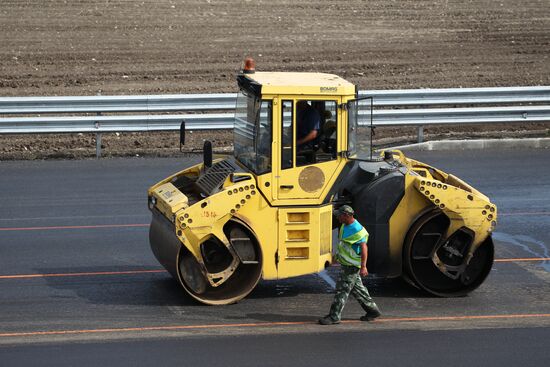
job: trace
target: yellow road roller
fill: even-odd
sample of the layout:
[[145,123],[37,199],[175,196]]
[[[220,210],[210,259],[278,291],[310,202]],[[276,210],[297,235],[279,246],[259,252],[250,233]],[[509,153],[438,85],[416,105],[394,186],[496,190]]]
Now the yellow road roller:
[[[333,263],[333,230],[336,226],[333,210],[347,203],[355,209],[357,218],[369,232],[368,272],[384,277],[403,277],[422,290],[441,297],[462,296],[478,287],[488,275],[493,262],[494,248],[491,236],[497,220],[497,208],[487,197],[459,178],[392,150],[375,153],[372,148],[372,98],[358,98],[356,86],[335,75],[322,73],[256,72],[250,59],[237,77],[239,91],[236,100],[233,155],[213,159],[211,145],[205,144],[203,162],[180,171],[156,184],[148,190],[148,202],[152,215],[149,237],[152,250],[158,260],[193,298],[205,304],[220,305],[237,302],[249,294],[261,279],[282,279],[320,272]],[[186,132],[182,123],[182,138]]]

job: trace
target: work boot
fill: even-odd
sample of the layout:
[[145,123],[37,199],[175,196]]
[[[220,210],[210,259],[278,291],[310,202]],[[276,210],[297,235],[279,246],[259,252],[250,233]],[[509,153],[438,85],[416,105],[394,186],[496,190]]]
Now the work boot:
[[328,315],[324,317],[319,319],[318,322],[319,324],[324,325],[328,325],[339,324],[341,320],[337,320],[333,319],[330,315]]
[[363,316],[360,317],[360,320],[363,321],[374,321],[374,319],[378,318],[381,314],[377,309],[376,311],[372,311],[368,312]]

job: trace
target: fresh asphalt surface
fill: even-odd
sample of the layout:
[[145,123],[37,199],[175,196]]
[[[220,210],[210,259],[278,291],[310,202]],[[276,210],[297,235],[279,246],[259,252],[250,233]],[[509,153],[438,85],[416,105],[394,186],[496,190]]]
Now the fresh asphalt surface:
[[354,300],[350,300],[344,311],[345,322],[341,325],[325,327],[314,324],[316,319],[326,313],[331,302],[332,282],[338,270],[333,267],[321,276],[313,275],[280,281],[262,281],[249,297],[235,305],[216,307],[202,306],[189,299],[170,276],[160,268],[148,247],[149,213],[146,206],[146,190],[148,186],[199,159],[116,159],[69,161],[0,162],[0,366],[141,365],[162,364],[244,366],[360,365],[373,362],[379,365],[522,365],[549,365],[550,311],[550,261],[540,260],[550,258],[550,150],[536,150],[484,150],[441,152],[409,152],[411,156],[459,176],[490,197],[499,207],[499,222],[494,235],[497,261],[485,284],[465,298],[443,299],[427,296],[399,280],[385,280],[371,277],[365,282],[383,312],[381,320],[367,324],[356,321],[363,312]]

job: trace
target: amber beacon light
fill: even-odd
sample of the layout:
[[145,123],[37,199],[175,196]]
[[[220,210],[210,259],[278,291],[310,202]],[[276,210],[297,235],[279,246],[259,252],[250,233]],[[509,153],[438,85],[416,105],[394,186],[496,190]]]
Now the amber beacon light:
[[247,57],[246,59],[245,57],[244,64],[243,73],[246,74],[251,74],[255,73],[255,62],[253,58],[249,57]]

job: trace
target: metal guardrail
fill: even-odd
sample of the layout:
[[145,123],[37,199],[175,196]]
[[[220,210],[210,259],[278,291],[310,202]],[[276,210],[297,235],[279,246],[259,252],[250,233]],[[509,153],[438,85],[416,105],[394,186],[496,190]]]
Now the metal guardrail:
[[127,96],[83,96],[51,97],[0,97],[0,114],[29,114],[52,113],[95,113],[152,112],[229,110],[235,108],[237,93],[227,93],[225,94],[199,94],[165,95]]
[[[136,132],[178,130],[182,121],[185,120],[187,129],[192,130],[200,130],[233,129],[234,116],[231,112],[222,114],[207,114],[143,115],[107,116],[45,117],[5,118],[0,119],[0,133],[12,134],[35,133],[83,133]],[[519,107],[462,108],[442,109],[379,110],[373,111],[373,121],[376,126],[383,126],[453,124],[496,123],[519,122],[541,122],[550,121],[550,106],[523,106]],[[369,118],[366,111],[361,119],[366,124]]]
[[534,87],[510,87],[488,88],[465,88],[443,89],[421,89],[399,90],[371,90],[359,91],[359,97],[373,96],[375,106],[400,106],[423,105],[445,105],[484,104],[495,104],[540,103],[546,103],[550,102],[550,86],[536,86]]
[[[515,107],[496,107],[474,108],[419,109],[395,110],[373,110],[373,117],[374,125],[379,126],[418,125],[453,124],[503,123],[522,122],[539,122],[550,121],[550,106],[519,106]],[[367,121],[369,117],[365,114],[362,120]]]
[[[101,133],[113,132],[177,130],[184,119],[189,129],[232,129],[236,93],[221,94],[198,94],[176,95],[53,97],[0,97],[0,117],[0,130],[0,134],[33,133],[97,133],[97,154],[100,155]],[[550,122],[550,86],[536,87],[429,89],[399,90],[366,90],[358,92],[360,97],[372,96],[374,105],[373,122],[375,126],[417,126],[419,141],[423,140],[423,126],[433,124],[458,124],[520,122]],[[180,114],[157,114],[176,111],[184,112]],[[128,115],[137,112],[148,113],[141,115]],[[84,116],[73,116],[76,114],[89,114]],[[447,105],[455,108],[440,108]]]
[[[7,114],[73,113],[147,112],[190,111],[230,110],[235,107],[236,93],[220,94],[155,95],[139,96],[92,96],[70,97],[0,97],[0,115]],[[538,103],[550,101],[550,86],[537,87],[476,88],[440,89],[382,90],[366,90],[358,92],[360,97],[373,96],[375,106],[447,105],[468,104]]]
[[233,129],[234,114],[230,113],[223,114],[187,114],[165,115],[134,115],[112,116],[84,116],[62,117],[55,116],[47,117],[5,118],[0,119],[0,133],[18,134],[33,133],[98,133],[121,132],[140,132],[155,131],[178,130],[182,121],[186,120],[186,128],[190,130],[198,130]]

